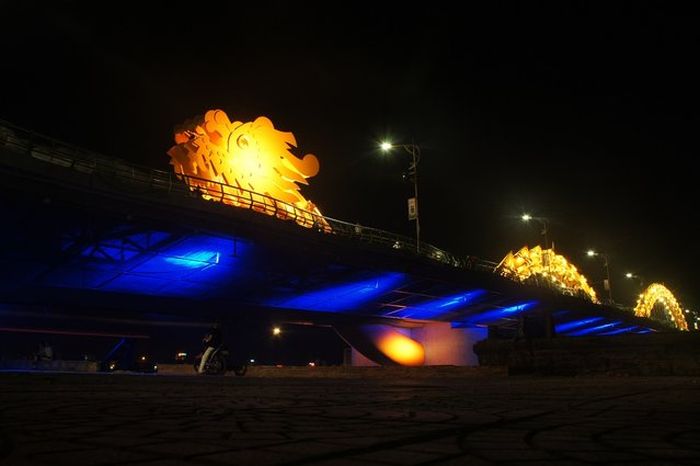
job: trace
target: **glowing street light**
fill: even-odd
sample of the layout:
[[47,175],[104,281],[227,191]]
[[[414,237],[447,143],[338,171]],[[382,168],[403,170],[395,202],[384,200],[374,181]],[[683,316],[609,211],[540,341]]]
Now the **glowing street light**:
[[644,277],[641,276],[637,274],[631,272],[627,272],[625,275],[626,278],[631,279],[637,279],[639,280],[641,285],[643,285],[644,281]]
[[274,336],[279,336],[281,333],[281,328],[279,327],[274,327],[272,330],[273,337]]
[[420,253],[420,226],[419,215],[417,166],[420,159],[421,150],[419,146],[415,144],[393,144],[387,141],[385,141],[380,144],[381,151],[388,152],[396,147],[403,148],[412,158],[411,164],[409,167],[409,176],[413,177],[414,191],[414,197],[408,200],[408,208],[409,220],[415,220],[416,230],[416,251]]
[[550,245],[548,239],[548,233],[549,219],[544,217],[534,217],[526,213],[521,216],[521,220],[526,223],[532,220],[534,220],[540,223],[542,227],[541,233],[544,238],[544,249],[550,249]]
[[606,279],[604,281],[604,288],[607,290],[608,294],[609,303],[612,304],[613,303],[611,291],[611,283],[610,279],[609,266],[608,255],[605,253],[596,252],[596,251],[590,248],[587,252],[587,257],[601,257],[603,260],[603,264],[605,271],[606,275]]
[[625,275],[626,278],[632,280],[632,279],[637,280],[638,280],[640,288],[644,288],[645,281],[644,277],[631,272],[627,272]]

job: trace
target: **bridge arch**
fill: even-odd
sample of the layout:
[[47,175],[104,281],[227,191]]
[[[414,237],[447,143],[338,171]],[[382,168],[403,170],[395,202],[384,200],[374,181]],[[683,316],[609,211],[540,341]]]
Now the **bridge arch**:
[[599,303],[595,291],[588,283],[586,278],[564,256],[556,254],[553,249],[543,249],[539,246],[532,248],[525,246],[515,253],[509,252],[501,262],[496,266],[494,272],[518,282],[549,286],[565,294],[579,295],[595,303]]
[[640,296],[634,311],[636,316],[641,317],[650,317],[654,306],[658,303],[662,304],[666,313],[671,319],[676,327],[680,330],[688,331],[688,326],[681,307],[670,290],[663,285],[658,283],[653,283],[647,287],[645,291]]

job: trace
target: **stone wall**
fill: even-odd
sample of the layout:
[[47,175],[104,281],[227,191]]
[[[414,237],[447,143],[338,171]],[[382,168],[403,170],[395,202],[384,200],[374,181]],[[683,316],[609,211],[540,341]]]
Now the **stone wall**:
[[700,375],[700,333],[682,332],[656,333],[655,334],[576,338],[558,337],[547,339],[535,339],[528,341],[519,341],[491,339],[477,343],[474,347],[482,366],[507,366],[510,374],[529,373],[559,375],[601,374],[626,375]]
[[35,362],[31,360],[23,359],[25,360],[0,360],[0,369],[7,370],[37,370],[56,371],[79,372],[97,372],[99,363],[94,361],[68,360],[39,361]]

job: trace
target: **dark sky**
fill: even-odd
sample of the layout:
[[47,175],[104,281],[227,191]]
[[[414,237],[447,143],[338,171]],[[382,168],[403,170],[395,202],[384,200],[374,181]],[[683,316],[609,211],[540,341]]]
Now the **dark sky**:
[[295,133],[301,154],[316,153],[322,169],[303,192],[328,216],[411,235],[414,227],[406,219],[406,198],[411,186],[400,179],[410,160],[405,152],[383,157],[375,146],[384,136],[421,145],[423,155],[419,167],[422,239],[452,252],[499,260],[507,251],[541,240],[537,227],[517,220],[523,211],[549,218],[556,247],[596,282],[602,279],[602,263],[584,257],[590,246],[609,253],[614,295],[625,304],[630,304],[637,285],[621,276],[628,270],[671,287],[685,307],[700,308],[696,274],[699,199],[693,158],[698,154],[698,16],[669,7],[609,6],[608,2],[550,7],[493,2],[452,6],[447,3],[328,2],[301,8],[301,2],[226,2],[226,6],[200,2],[155,4],[44,2],[25,1],[3,4],[0,118],[100,152],[166,170],[173,126],[209,109],[222,108],[233,119],[248,121],[265,114],[280,129]]

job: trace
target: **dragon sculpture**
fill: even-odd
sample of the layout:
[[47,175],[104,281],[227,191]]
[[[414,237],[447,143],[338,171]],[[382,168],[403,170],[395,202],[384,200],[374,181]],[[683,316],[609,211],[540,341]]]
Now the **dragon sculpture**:
[[595,291],[589,285],[585,277],[578,272],[577,268],[564,257],[555,253],[552,249],[542,249],[539,245],[532,248],[525,246],[515,253],[509,252],[496,268],[494,272],[518,282],[538,284],[540,280],[567,294],[580,295],[595,303],[599,303]]
[[175,145],[167,152],[177,175],[184,179],[191,190],[199,192],[204,199],[215,200],[234,206],[247,208],[283,219],[291,219],[300,225],[330,232],[331,228],[317,207],[300,193],[298,183],[308,184],[306,180],[319,172],[319,161],[314,155],[308,154],[300,159],[289,150],[296,147],[296,140],[292,133],[277,130],[269,119],[261,116],[250,122],[231,121],[223,110],[209,110],[205,115],[186,122],[175,130]]

